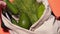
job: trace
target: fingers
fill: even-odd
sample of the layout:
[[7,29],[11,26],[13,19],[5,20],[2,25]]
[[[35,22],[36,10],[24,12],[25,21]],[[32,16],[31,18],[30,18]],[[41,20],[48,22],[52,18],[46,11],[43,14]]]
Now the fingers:
[[6,7],[6,3],[4,1],[0,1],[0,19],[1,21],[1,17],[2,9]]
[[6,5],[7,4],[3,1],[0,1],[0,5],[1,7],[5,7]]

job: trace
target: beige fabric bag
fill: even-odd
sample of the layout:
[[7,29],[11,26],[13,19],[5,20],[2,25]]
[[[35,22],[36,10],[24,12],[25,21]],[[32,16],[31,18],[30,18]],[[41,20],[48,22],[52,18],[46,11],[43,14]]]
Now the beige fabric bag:
[[[30,30],[27,30],[11,23],[8,19],[2,14],[2,20],[4,23],[6,27],[10,28],[11,30],[9,30],[10,34],[60,34],[60,30],[59,27],[60,25],[59,25],[60,23],[59,23],[60,21],[57,20],[55,20],[55,17],[51,15],[51,10],[50,8],[47,0],[39,0],[39,2],[43,2],[44,5],[45,5],[45,10],[42,16],[35,24],[33,24],[30,28]],[[37,0],[38,1],[38,0]]]
[[[55,20],[55,17],[51,15],[48,20],[44,21],[44,23],[36,29],[34,31],[26,30],[25,29],[21,28],[9,22],[7,19],[5,19],[5,17],[2,15],[3,16],[3,19],[5,19],[5,20],[3,20],[5,25],[7,25],[8,28],[10,28],[11,30],[9,30],[11,34],[60,34],[60,21],[57,20]],[[7,20],[7,21],[6,21]],[[9,23],[9,24],[8,24]]]
[[50,16],[48,20],[43,23],[45,24],[43,24],[38,28],[34,31],[35,33],[42,34],[57,34],[57,31],[58,27],[56,23],[55,25],[54,19],[55,21],[55,17],[51,16]]

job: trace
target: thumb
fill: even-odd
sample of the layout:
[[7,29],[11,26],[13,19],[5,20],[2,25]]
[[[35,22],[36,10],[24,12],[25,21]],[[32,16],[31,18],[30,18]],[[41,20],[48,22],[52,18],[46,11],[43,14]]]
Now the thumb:
[[4,1],[0,1],[0,8],[2,8],[6,7],[6,3]]

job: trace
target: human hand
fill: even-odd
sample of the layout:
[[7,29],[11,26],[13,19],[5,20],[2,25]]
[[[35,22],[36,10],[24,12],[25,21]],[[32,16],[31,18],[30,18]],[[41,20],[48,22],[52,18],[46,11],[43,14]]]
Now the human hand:
[[2,9],[6,7],[6,3],[4,1],[0,1],[0,20],[1,18]]
[[4,1],[0,1],[0,9],[1,9],[5,7],[6,7],[6,3]]

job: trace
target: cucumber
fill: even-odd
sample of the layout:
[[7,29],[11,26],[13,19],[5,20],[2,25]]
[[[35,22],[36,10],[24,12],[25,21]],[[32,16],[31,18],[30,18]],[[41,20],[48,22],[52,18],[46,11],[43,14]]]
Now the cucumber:
[[[7,3],[7,7],[11,10],[13,14],[15,14],[19,13],[19,17],[20,15],[19,19],[18,24],[17,22],[18,26],[19,26],[26,29],[29,29],[31,25],[35,23],[42,15],[44,11],[45,8],[43,4],[40,4],[35,1],[37,0],[14,0],[14,2],[12,3],[9,2],[9,0],[4,1]],[[13,22],[15,22],[14,20]],[[18,9],[17,10],[17,8],[18,8]],[[18,13],[18,11],[19,11],[19,12]]]
[[16,8],[11,2],[10,4],[9,0],[3,0],[6,2],[7,6],[11,11],[13,14],[17,14],[18,12],[17,6]]
[[16,25],[18,25],[16,20],[13,18],[11,18],[11,22]]
[[[20,12],[23,12],[27,13],[30,19],[32,24],[33,24],[38,20],[37,13],[37,7],[40,5],[35,1],[37,0],[13,0],[15,1],[11,4],[13,4],[18,7],[18,8]],[[19,14],[20,14],[20,13],[19,12]]]
[[42,2],[37,10],[37,13],[39,19],[43,14],[45,9],[45,6],[43,4]]
[[25,13],[21,13],[21,15],[18,22],[18,26],[23,27],[21,28],[29,29],[31,25],[30,19],[29,18],[27,14]]

